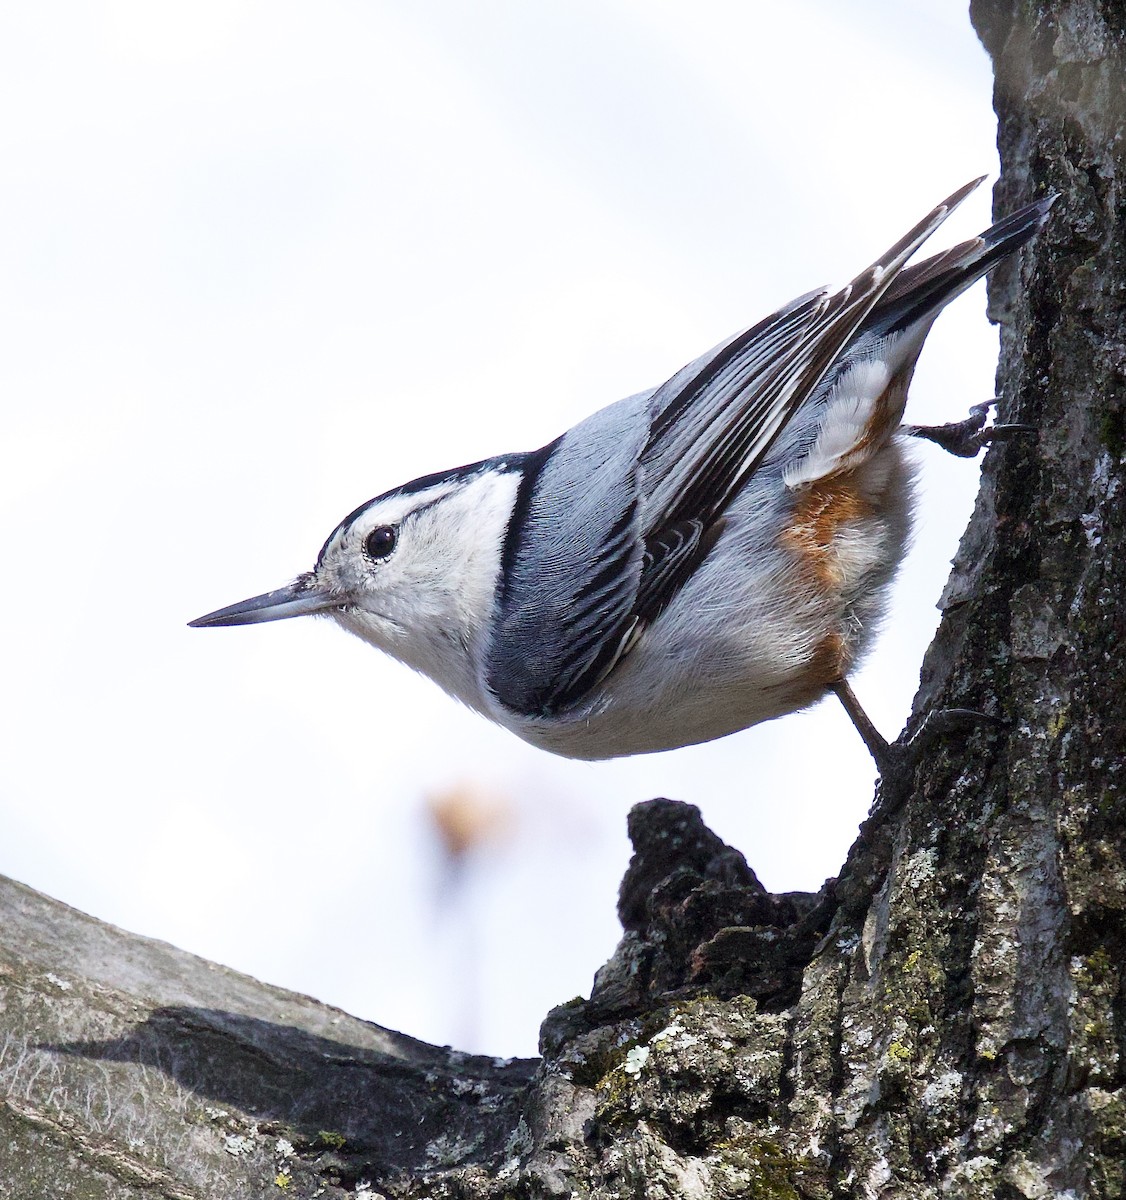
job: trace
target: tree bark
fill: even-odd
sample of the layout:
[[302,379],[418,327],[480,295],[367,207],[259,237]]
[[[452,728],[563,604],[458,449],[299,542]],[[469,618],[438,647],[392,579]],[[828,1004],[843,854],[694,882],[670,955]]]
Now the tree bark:
[[1126,11],[1117,0],[974,0],[971,16],[994,62],[1003,172],[996,196],[998,214],[1052,190],[1062,195],[1044,232],[990,280],[991,315],[1001,323],[1000,416],[1039,430],[988,451],[980,496],[943,598],[943,623],[925,661],[912,729],[927,712],[957,705],[991,714],[997,721],[934,742],[903,806],[867,822],[838,879],[817,895],[768,895],[742,857],[708,832],[691,806],[655,800],[630,814],[635,855],[621,889],[622,941],[587,999],[548,1014],[538,1061],[502,1063],[432,1048],[94,921],[10,882],[0,887],[0,1194],[24,1200],[299,1196],[912,1198],[1121,1197],[1126,1189],[1126,800],[1122,794],[1126,737],[1126,407]]

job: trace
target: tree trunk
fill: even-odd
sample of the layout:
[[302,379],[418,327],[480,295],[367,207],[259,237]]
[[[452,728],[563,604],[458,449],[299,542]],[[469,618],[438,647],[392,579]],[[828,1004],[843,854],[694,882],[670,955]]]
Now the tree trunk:
[[1126,11],[1117,0],[973,0],[972,18],[995,63],[1003,172],[996,196],[999,214],[1052,190],[1062,194],[1045,230],[991,281],[991,313],[1002,325],[1001,419],[1035,424],[1039,434],[1001,443],[985,457],[981,494],[943,598],[944,620],[925,662],[915,718],[950,705],[981,710],[998,721],[934,743],[904,805],[865,826],[838,879],[818,895],[769,896],[739,854],[716,840],[690,806],[655,800],[630,814],[635,855],[621,890],[622,942],[586,1000],[556,1008],[543,1024],[542,1061],[502,1063],[435,1049],[98,923],[12,883],[0,886],[0,1195],[23,1199],[386,1195],[418,1197],[1121,1197],[1126,1189],[1126,801],[1122,795],[1126,735],[1126,511],[1121,493],[1126,456]]

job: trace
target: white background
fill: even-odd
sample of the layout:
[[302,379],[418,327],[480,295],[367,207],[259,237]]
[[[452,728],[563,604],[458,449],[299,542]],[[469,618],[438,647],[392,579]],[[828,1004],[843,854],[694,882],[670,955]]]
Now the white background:
[[[693,801],[773,889],[815,888],[837,869],[872,797],[873,764],[835,701],[705,747],[604,765],[555,760],[461,710],[435,688],[326,623],[309,619],[242,629],[187,630],[188,618],[279,585],[310,565],[326,534],[356,504],[411,477],[501,452],[536,447],[600,405],[660,381],[710,345],[809,288],[850,278],[958,184],[996,168],[989,67],[960,3],[706,0],[406,0],[9,2],[0,7],[0,303],[3,323],[0,530],[6,567],[0,598],[0,870],[90,912],[427,1039],[498,1054],[531,1054],[546,1008],[584,992],[616,941],[615,888],[628,859],[624,817],[631,803],[659,794]],[[878,649],[854,686],[879,726],[893,736],[907,715],[948,562],[971,506],[979,468],[925,446],[917,537]],[[909,411],[915,421],[951,420],[991,393],[996,346],[980,285],[943,315],[924,356]],[[451,875],[428,817],[428,800],[460,788],[504,808],[503,827]],[[936,247],[975,233],[991,220],[986,187],[937,236]]]

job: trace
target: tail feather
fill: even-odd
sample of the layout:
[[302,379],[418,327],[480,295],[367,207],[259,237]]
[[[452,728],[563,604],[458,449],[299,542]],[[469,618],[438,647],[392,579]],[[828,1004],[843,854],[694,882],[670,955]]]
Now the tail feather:
[[882,336],[905,329],[930,313],[936,313],[947,303],[971,285],[999,261],[1016,251],[1042,227],[1059,194],[1054,193],[1015,212],[978,236],[918,264],[904,268],[864,324],[864,332]]

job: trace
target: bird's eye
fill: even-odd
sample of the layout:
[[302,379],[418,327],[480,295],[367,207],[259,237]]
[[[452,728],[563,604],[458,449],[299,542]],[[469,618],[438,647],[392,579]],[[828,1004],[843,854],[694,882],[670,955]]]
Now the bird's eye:
[[381,561],[387,559],[395,548],[397,540],[397,530],[394,526],[382,525],[371,530],[365,538],[363,544],[366,555],[374,561]]

